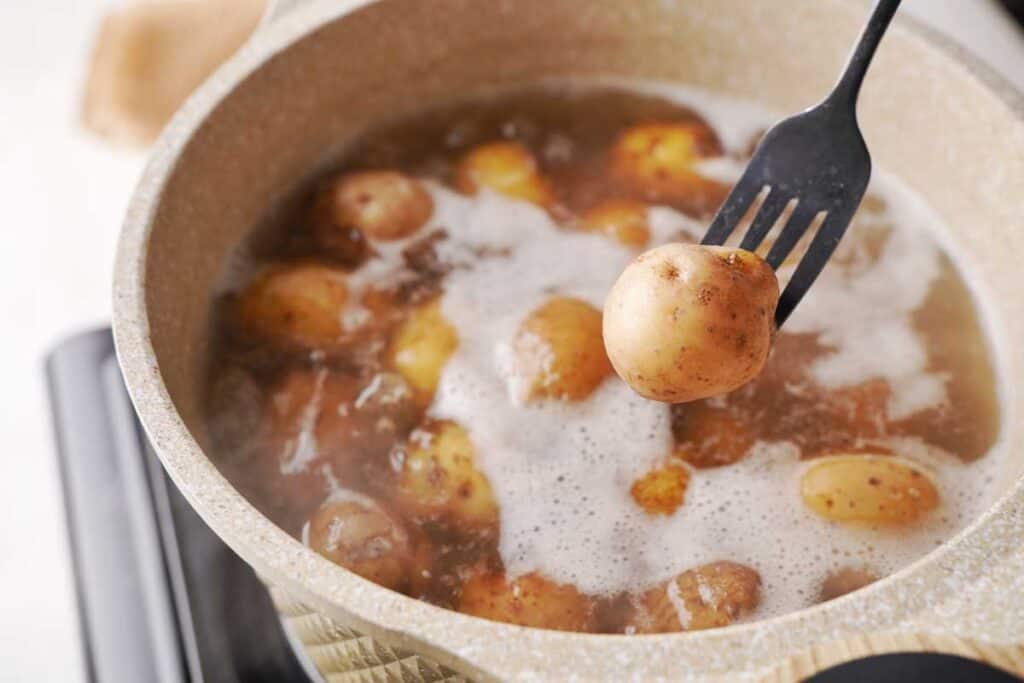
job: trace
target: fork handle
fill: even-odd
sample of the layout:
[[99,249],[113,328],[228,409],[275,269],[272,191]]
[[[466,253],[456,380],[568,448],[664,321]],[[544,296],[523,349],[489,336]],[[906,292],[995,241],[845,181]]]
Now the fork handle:
[[877,0],[869,20],[862,32],[841,77],[825,102],[849,108],[855,115],[855,105],[865,76],[879,44],[898,8],[902,0]]

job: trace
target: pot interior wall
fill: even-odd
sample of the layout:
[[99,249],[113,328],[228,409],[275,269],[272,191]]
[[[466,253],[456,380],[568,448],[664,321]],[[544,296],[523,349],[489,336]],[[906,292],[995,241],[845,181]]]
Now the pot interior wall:
[[[336,155],[367,124],[469,94],[553,76],[624,76],[686,83],[759,101],[786,113],[811,104],[828,89],[866,12],[861,5],[837,0],[795,0],[781,13],[776,3],[735,0],[493,0],[382,0],[324,27],[268,61],[226,98],[190,140],[170,178],[154,218],[146,268],[147,304],[152,341],[166,386],[180,414],[202,446],[207,441],[201,425],[199,394],[206,344],[208,297],[228,252],[273,204],[312,170]],[[883,46],[864,93],[860,114],[877,163],[905,178],[947,219],[958,254],[978,277],[980,290],[994,295],[990,303],[1014,354],[1024,341],[1024,298],[1020,297],[1017,254],[1024,253],[1024,218],[1015,201],[1024,186],[1024,130],[1010,110],[966,71],[904,31],[896,29]],[[1003,422],[1016,428],[1024,422],[1020,405],[1010,402]],[[1006,367],[1012,387],[1020,367]],[[1017,433],[1008,435],[1010,447],[1020,451]],[[1016,477],[1018,464],[1003,480],[1009,485]]]

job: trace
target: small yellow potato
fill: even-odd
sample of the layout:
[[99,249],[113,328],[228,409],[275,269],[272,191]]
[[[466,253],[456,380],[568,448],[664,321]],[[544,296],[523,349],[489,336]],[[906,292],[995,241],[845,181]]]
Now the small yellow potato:
[[819,598],[820,603],[831,600],[864,587],[878,580],[878,575],[870,569],[858,567],[845,567],[829,574],[822,583]]
[[327,500],[313,515],[303,533],[306,544],[324,557],[375,583],[394,590],[404,590],[409,583],[413,562],[413,549],[408,535],[399,523],[370,499],[357,494]]
[[[288,372],[270,389],[265,407],[265,421],[272,441],[278,443],[295,442],[303,430],[309,431],[319,441],[323,441],[318,433],[322,430],[333,433],[351,431],[353,421],[351,411],[337,409],[351,404],[359,394],[359,382],[356,378],[331,372],[325,369],[315,370],[300,369]],[[329,426],[320,422],[331,422]]]
[[526,399],[548,398],[575,401],[586,399],[613,371],[605,350],[601,335],[602,313],[585,301],[568,297],[554,297],[530,313],[520,326],[513,343],[516,376],[527,378]]
[[721,146],[712,130],[703,123],[693,121],[676,123],[648,123],[635,125],[622,132],[612,147],[611,160],[613,174],[630,187],[652,200],[686,200],[709,192],[713,187],[717,190],[718,184],[699,175],[694,168],[698,161],[722,154]]
[[265,423],[273,450],[287,460],[309,461],[304,468],[314,468],[325,462],[333,463],[338,474],[345,476],[361,464],[385,457],[396,441],[404,438],[419,420],[420,410],[412,390],[401,377],[393,373],[379,373],[365,383],[354,377],[321,370],[296,370],[289,373],[271,389],[267,403]]
[[925,474],[910,465],[891,457],[867,455],[836,455],[813,461],[801,477],[800,493],[805,504],[815,513],[829,520],[842,523],[887,526],[908,524],[916,521],[939,505],[939,494],[935,486]]
[[735,562],[719,561],[688,570],[666,583],[649,590],[637,599],[636,609],[630,623],[639,633],[663,633],[700,630],[725,626],[756,608],[760,599],[760,576],[755,570]]
[[347,269],[357,269],[371,254],[370,246],[363,232],[353,225],[337,223],[333,202],[333,197],[327,194],[322,194],[317,197],[310,210],[308,220],[314,244],[323,256],[327,257]]
[[749,452],[756,440],[750,429],[726,408],[715,407],[702,400],[690,403],[674,405],[672,409],[672,428],[676,443],[675,455],[693,467],[701,469],[730,465],[744,458]]
[[353,236],[351,230],[355,227],[367,240],[384,242],[403,239],[415,233],[430,219],[434,209],[432,197],[419,182],[401,173],[392,171],[364,171],[344,175],[330,183],[317,197],[314,207],[313,236],[325,248],[346,253],[352,249]]
[[683,504],[691,473],[684,467],[676,464],[668,464],[650,471],[634,482],[630,490],[631,495],[636,503],[649,514],[671,515]]
[[457,333],[441,312],[440,299],[435,299],[413,311],[396,332],[390,343],[389,358],[392,365],[423,397],[432,397],[437,387],[443,367],[458,345]]
[[241,293],[237,307],[238,320],[245,333],[282,345],[309,348],[327,348],[338,342],[343,335],[342,312],[348,297],[345,272],[315,263],[274,267],[258,277]]
[[474,447],[463,427],[449,421],[439,421],[427,424],[413,431],[406,447],[397,460],[399,467],[396,495],[402,503],[412,514],[431,519],[442,520],[463,531],[487,530],[498,522],[498,509],[488,478],[476,467]]
[[527,201],[543,207],[550,206],[554,201],[554,192],[546,178],[542,175],[535,157],[523,145],[513,142],[496,142],[474,148],[459,161],[455,174],[455,186],[461,192],[474,195],[480,188],[488,188],[510,197]]
[[596,623],[596,605],[594,600],[576,590],[573,586],[558,584],[536,573],[528,574],[509,581],[501,571],[480,570],[463,583],[457,605],[457,611],[487,619],[537,628],[578,632],[592,631]]
[[740,249],[669,243],[642,254],[625,269],[606,298],[603,325],[604,343],[614,369],[635,391],[648,398],[673,403],[691,401],[733,391],[757,376],[766,362],[774,334],[774,314],[780,290],[773,270],[757,255]]
[[648,219],[648,207],[645,203],[622,199],[612,199],[601,202],[590,209],[582,216],[581,227],[586,230],[607,235],[625,246],[639,248],[646,246],[650,240],[651,234]]

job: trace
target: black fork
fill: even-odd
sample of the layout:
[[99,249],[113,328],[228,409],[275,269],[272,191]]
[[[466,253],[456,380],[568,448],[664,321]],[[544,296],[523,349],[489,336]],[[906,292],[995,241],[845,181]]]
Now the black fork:
[[794,205],[789,217],[767,255],[766,260],[773,269],[778,269],[812,225],[821,225],[782,294],[776,313],[776,325],[782,325],[819,275],[844,234],[865,193],[871,174],[871,159],[857,122],[856,105],[862,82],[877,48],[902,0],[877,0],[869,20],[837,85],[823,102],[770,128],[759,144],[746,170],[714,218],[702,242],[707,245],[722,245],[758,197],[764,197],[739,247],[752,251],[757,249],[788,206]]

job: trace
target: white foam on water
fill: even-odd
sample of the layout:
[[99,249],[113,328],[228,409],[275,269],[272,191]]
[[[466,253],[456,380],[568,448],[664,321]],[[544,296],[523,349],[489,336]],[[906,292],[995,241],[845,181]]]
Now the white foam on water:
[[[941,509],[913,529],[893,532],[841,527],[812,515],[798,497],[798,481],[806,465],[793,444],[758,442],[747,457],[733,466],[694,471],[683,507],[669,517],[652,517],[641,511],[628,494],[632,481],[667,458],[672,448],[668,406],[641,398],[614,377],[580,403],[522,401],[522,378],[514,375],[510,344],[523,318],[553,295],[577,296],[600,308],[606,293],[633,253],[603,236],[565,231],[539,208],[485,191],[470,199],[430,183],[436,207],[430,228],[445,228],[450,239],[439,243],[440,256],[456,266],[446,281],[441,310],[459,333],[459,346],[444,369],[431,414],[461,423],[474,442],[479,466],[490,480],[501,510],[500,553],[511,575],[537,571],[596,595],[642,590],[703,562],[727,559],[748,564],[760,572],[764,588],[758,618],[810,605],[826,572],[847,564],[867,564],[883,575],[911,562],[956,533],[988,503],[994,464],[992,457],[967,465],[914,439],[893,440],[890,446],[930,474],[944,495]],[[874,378],[888,379],[894,388],[888,411],[894,420],[946,401],[944,376],[927,372],[925,346],[909,321],[938,273],[940,250],[929,232],[934,216],[897,180],[878,172],[870,190],[884,199],[888,209],[884,219],[897,224],[876,262],[862,268],[828,269],[786,327],[793,332],[817,333],[829,352],[811,367],[812,378],[827,389],[849,386]],[[673,98],[707,116],[732,151],[742,148],[772,118],[754,108],[710,96],[695,97],[688,91],[672,91]],[[702,233],[703,225],[664,206],[650,211],[655,243]],[[502,256],[482,259],[475,255],[480,247],[501,251]],[[725,162],[714,173],[735,173]]]
[[828,389],[857,385],[869,377],[889,380],[893,395],[889,405],[890,419],[899,419],[946,401],[945,376],[929,372],[927,351],[920,336],[914,329],[912,315],[924,302],[940,270],[940,249],[929,233],[929,222],[936,219],[920,207],[915,197],[893,177],[877,172],[871,191],[885,201],[887,218],[895,226],[878,260],[851,273],[846,269],[828,268],[823,271],[811,291],[787,322],[786,331],[798,333],[818,333],[819,343],[829,348],[828,354],[812,363],[811,374],[818,384]]
[[[537,571],[591,593],[605,594],[646,588],[701,563],[727,559],[754,566],[762,575],[764,600],[758,615],[777,614],[810,604],[825,573],[844,564],[867,564],[885,574],[927,553],[980,512],[986,499],[988,460],[969,466],[910,440],[894,443],[897,452],[920,463],[935,479],[945,496],[942,511],[911,531],[894,533],[842,528],[814,516],[803,505],[797,493],[803,467],[797,448],[789,443],[758,443],[749,456],[733,466],[694,472],[684,505],[673,516],[654,518],[641,511],[628,494],[632,481],[665,460],[671,451],[668,407],[639,397],[617,378],[608,379],[589,399],[579,403],[547,402],[524,404],[512,388],[519,379],[509,374],[510,343],[523,319],[552,295],[577,296],[599,306],[606,291],[633,254],[602,236],[568,232],[555,225],[543,210],[487,192],[469,199],[432,184],[438,208],[433,222],[449,231],[443,257],[461,265],[447,278],[441,310],[459,333],[459,348],[445,366],[431,412],[437,417],[455,420],[466,428],[477,449],[478,464],[490,480],[501,509],[501,555],[511,575]],[[893,392],[900,415],[945,400],[942,378],[924,372],[920,341],[906,317],[924,298],[938,255],[915,240],[898,237],[888,240],[880,261],[913,269],[915,289],[886,299],[885,348],[861,355],[855,345],[865,341],[856,322],[874,325],[880,304],[864,273],[853,273],[848,283],[827,281],[819,296],[826,304],[810,304],[798,329],[820,333],[834,349],[813,372],[825,386],[845,386],[876,377],[931,384],[910,386],[908,396]],[[664,237],[693,221],[659,206]],[[483,262],[469,256],[482,245],[500,248],[506,255]],[[842,319],[818,314],[820,305],[842,306]],[[902,279],[887,270],[873,270],[871,277],[887,277],[898,286]],[[859,303],[839,302],[841,291]]]
[[[443,371],[430,414],[462,424],[474,444],[478,465],[490,482],[501,512],[500,554],[511,576],[536,571],[595,595],[644,590],[707,561],[730,560],[754,567],[762,576],[762,602],[752,618],[772,616],[812,604],[825,574],[842,566],[865,565],[884,575],[910,563],[952,536],[989,505],[1000,461],[995,453],[969,465],[916,439],[889,439],[888,447],[930,475],[942,493],[942,507],[912,529],[883,531],[838,526],[814,515],[800,501],[797,482],[806,467],[795,444],[757,442],[745,459],[731,466],[692,472],[685,502],[672,516],[649,517],[628,493],[633,481],[671,456],[672,444],[668,406],[641,398],[615,376],[605,381],[586,401],[524,401],[526,378],[518,375],[510,344],[527,314],[555,295],[578,297],[601,309],[606,293],[635,253],[604,236],[561,229],[542,209],[486,191],[468,198],[428,180],[436,211],[422,234],[443,228],[449,237],[435,244],[438,257],[453,267],[444,284],[442,312],[457,331],[460,344]],[[869,191],[885,200],[886,212],[878,220],[896,225],[877,260],[827,268],[787,325],[787,331],[816,334],[828,351],[809,368],[812,379],[824,388],[842,388],[880,377],[890,382],[889,418],[898,420],[947,401],[944,374],[929,372],[924,344],[910,321],[938,273],[941,253],[933,233],[939,218],[900,181],[877,170]],[[743,167],[735,159],[757,133],[778,117],[748,104],[686,88],[629,83],[630,89],[666,97],[693,109],[710,120],[731,155],[702,165],[701,172],[724,181],[733,181]],[[392,282],[407,275],[401,253],[411,240],[379,245],[378,254],[350,280],[351,299],[376,282]],[[700,237],[705,225],[667,207],[656,206],[649,211],[653,244]],[[284,466],[301,468],[307,465],[312,428],[304,424]],[[684,623],[690,617],[678,593],[666,595]],[[341,316],[357,326],[363,315],[351,305]],[[319,403],[319,382],[310,405]]]

